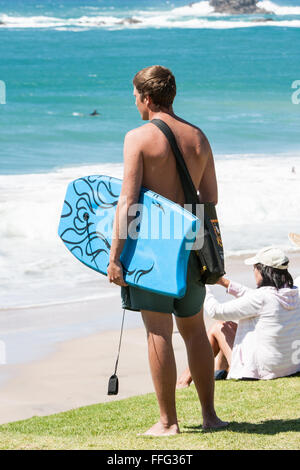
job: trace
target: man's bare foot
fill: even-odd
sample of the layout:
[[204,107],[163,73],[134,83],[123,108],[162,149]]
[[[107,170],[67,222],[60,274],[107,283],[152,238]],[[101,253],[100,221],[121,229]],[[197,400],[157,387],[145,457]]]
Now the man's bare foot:
[[229,424],[230,423],[221,420],[216,416],[211,418],[205,419],[203,419],[203,427],[202,425],[203,430],[215,430],[227,427]]
[[176,389],[181,389],[189,387],[192,382],[192,378],[189,369],[185,370],[178,380],[176,385]]
[[177,424],[174,424],[170,426],[167,426],[163,425],[160,421],[157,423],[144,433],[138,435],[143,436],[157,436],[155,437],[164,436],[169,436],[179,434],[180,432],[179,428]]

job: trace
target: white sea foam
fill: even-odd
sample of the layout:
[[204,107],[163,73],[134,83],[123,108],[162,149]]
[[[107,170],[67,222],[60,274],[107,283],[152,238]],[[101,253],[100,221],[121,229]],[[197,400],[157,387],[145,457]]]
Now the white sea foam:
[[274,13],[279,16],[292,15],[300,15],[300,6],[286,6],[278,5],[274,2],[266,0],[265,0],[258,2],[257,6],[264,9],[269,12]]
[[0,308],[38,304],[47,304],[60,301],[74,301],[96,296],[101,297],[112,291],[105,278],[81,264],[74,261],[60,240],[57,234],[58,225],[67,185],[72,180],[78,177],[91,174],[107,174],[118,177],[122,177],[122,164],[108,165],[103,164],[92,167],[65,168],[52,173],[44,174],[20,175],[0,175],[0,237],[1,241],[0,252]]
[[[138,16],[143,17],[156,17],[163,16],[176,18],[193,17],[218,16],[224,16],[215,12],[213,7],[209,5],[209,1],[202,1],[200,2],[191,3],[185,6],[173,8],[169,10],[145,10],[138,12]],[[134,13],[137,14],[137,12]]]
[[[0,308],[47,304],[95,298],[114,294],[115,290],[104,277],[80,263],[70,254],[57,235],[57,230],[67,184],[76,178],[92,174],[105,174],[122,179],[123,168],[122,164],[102,164],[91,166],[60,169],[54,172],[42,174],[0,176],[0,299]],[[216,168],[219,186],[219,202],[217,207],[226,255],[231,255],[252,252],[265,245],[274,244],[294,250],[286,235],[290,232],[300,232],[300,155],[282,155],[276,156],[264,155],[216,156]]]
[[[218,212],[226,251],[227,255],[255,251],[260,247],[272,244],[278,245],[285,249],[293,249],[287,237],[288,232],[300,231],[300,207],[299,203],[300,191],[300,158],[285,155],[275,156],[258,156],[245,155],[241,158],[229,156],[224,159],[217,161],[216,167],[219,187],[219,197]],[[295,173],[291,172],[294,166]]]
[[[44,16],[32,16],[28,17],[3,15],[0,16],[1,23],[1,28],[52,28],[62,31],[82,31],[92,28],[120,29],[167,28],[213,29],[228,29],[245,27],[266,26],[289,27],[300,27],[300,19],[274,19],[270,21],[263,22],[261,18],[247,16],[231,17],[228,15],[216,13],[207,0],[194,3],[181,7],[159,10],[145,10],[128,12],[128,17],[112,16],[103,13],[99,14],[99,9],[93,13],[75,18],[63,18]],[[282,7],[270,1],[262,1],[257,5],[269,12],[279,16],[294,15],[300,15],[300,7]]]
[[56,27],[65,25],[65,20],[60,18],[44,16],[30,16],[26,17],[20,16],[11,16],[4,14],[0,15],[0,20],[3,24],[0,26],[3,28],[45,28]]

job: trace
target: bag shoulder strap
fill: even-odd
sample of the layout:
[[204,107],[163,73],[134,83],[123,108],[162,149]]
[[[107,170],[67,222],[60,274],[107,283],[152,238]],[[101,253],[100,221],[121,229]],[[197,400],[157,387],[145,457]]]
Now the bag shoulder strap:
[[[180,177],[183,189],[185,196],[185,202],[189,204],[197,204],[199,201],[196,189],[190,175],[183,157],[179,148],[177,144],[176,139],[172,131],[168,125],[163,121],[159,119],[152,119],[151,123],[157,126],[164,134],[169,142],[176,160],[177,169]],[[194,207],[193,212],[194,214]]]

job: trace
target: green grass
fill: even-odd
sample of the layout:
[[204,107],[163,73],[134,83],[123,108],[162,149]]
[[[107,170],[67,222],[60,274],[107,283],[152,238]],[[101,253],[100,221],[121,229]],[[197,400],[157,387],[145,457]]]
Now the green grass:
[[199,404],[194,386],[177,392],[178,415],[181,435],[159,438],[138,436],[158,420],[158,409],[154,393],[104,404],[98,404],[44,417],[37,417],[0,426],[0,449],[104,449],[108,450],[127,449],[172,449],[176,450],[183,449],[300,449],[300,376],[266,381],[216,381],[215,405],[220,418],[231,422],[229,429],[206,433],[202,430]]

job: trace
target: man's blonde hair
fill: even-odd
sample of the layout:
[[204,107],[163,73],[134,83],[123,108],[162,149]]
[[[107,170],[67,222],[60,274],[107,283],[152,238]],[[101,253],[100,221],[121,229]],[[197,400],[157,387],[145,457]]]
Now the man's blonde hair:
[[142,101],[147,96],[151,97],[154,104],[169,108],[173,103],[176,93],[176,85],[175,78],[171,71],[167,68],[159,65],[154,65],[143,69],[138,72],[133,79],[133,83],[141,97]]

